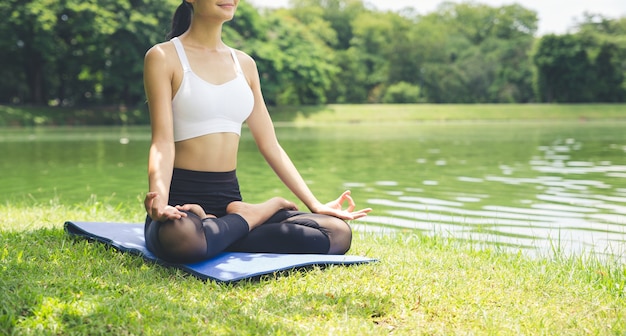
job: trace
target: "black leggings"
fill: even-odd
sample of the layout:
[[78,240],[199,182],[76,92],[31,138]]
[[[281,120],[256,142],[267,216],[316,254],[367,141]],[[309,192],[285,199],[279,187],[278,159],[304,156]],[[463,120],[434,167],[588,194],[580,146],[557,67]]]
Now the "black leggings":
[[153,221],[150,217],[146,217],[145,230],[146,247],[158,257],[167,261],[180,263],[193,262],[208,259],[223,251],[239,252],[288,253],[343,254],[349,250],[351,243],[351,231],[349,225],[341,219],[325,215],[283,210],[276,213],[263,224],[251,231],[246,221],[239,214],[226,214],[226,208],[229,203],[242,200],[235,171],[227,172],[199,172],[174,168],[169,198],[169,205],[200,204],[207,214],[213,214],[219,218],[209,218],[202,220],[192,213],[180,220],[163,222]]

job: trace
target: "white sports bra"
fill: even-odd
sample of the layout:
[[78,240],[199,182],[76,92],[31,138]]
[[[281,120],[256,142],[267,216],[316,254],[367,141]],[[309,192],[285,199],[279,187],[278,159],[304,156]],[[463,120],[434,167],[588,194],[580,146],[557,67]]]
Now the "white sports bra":
[[191,68],[180,39],[176,38],[170,39],[174,44],[184,72],[181,84],[172,101],[174,136],[174,141],[180,141],[208,134],[230,132],[240,135],[242,125],[251,113],[254,105],[254,97],[251,89],[244,75],[234,50],[230,48],[237,75],[233,80],[219,85],[212,84],[202,79],[193,72]]

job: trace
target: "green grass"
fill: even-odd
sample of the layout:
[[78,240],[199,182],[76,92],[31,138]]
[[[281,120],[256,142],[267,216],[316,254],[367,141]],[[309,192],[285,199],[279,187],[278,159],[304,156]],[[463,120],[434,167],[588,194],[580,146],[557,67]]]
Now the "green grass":
[[141,222],[141,202],[131,206],[115,206],[94,200],[69,207],[54,201],[44,204],[23,204],[1,205],[0,242],[0,334],[103,334],[126,335],[138,334],[187,335],[203,334],[220,335],[358,335],[479,334],[491,335],[620,334],[626,333],[626,269],[616,260],[601,260],[591,255],[566,256],[558,254],[536,258],[503,251],[496,247],[407,233],[389,237],[356,232],[351,253],[379,258],[379,262],[373,264],[289,272],[265,277],[260,280],[229,285],[201,281],[180,271],[144,262],[141,258],[107,249],[103,245],[68,236],[61,228],[68,219]]
[[274,120],[279,122],[284,121],[294,121],[302,123],[359,122],[379,123],[384,122],[401,122],[464,121],[483,120],[512,121],[535,120],[547,121],[552,120],[575,120],[586,121],[591,120],[626,119],[626,104],[620,104],[472,104],[456,105],[434,104],[400,104],[398,105],[337,105],[269,108]]

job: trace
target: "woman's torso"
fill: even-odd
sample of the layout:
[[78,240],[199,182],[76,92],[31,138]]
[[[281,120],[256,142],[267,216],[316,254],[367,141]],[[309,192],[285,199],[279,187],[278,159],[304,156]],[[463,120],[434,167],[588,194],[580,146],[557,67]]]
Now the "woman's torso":
[[229,49],[211,51],[185,46],[178,40],[174,45],[178,44],[176,56],[181,66],[175,70],[172,79],[172,105],[175,141],[175,152],[174,167],[198,171],[230,171],[236,168],[241,125],[250,113],[254,103],[252,92],[235,54]]

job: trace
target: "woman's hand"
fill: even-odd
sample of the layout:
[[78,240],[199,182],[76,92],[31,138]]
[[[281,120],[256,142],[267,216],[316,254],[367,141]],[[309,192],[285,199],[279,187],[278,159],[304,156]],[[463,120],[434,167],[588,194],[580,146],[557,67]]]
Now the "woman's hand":
[[[316,213],[334,216],[344,220],[353,220],[361,218],[366,216],[373,209],[367,208],[356,211],[354,211],[355,207],[355,203],[350,194],[350,190],[343,192],[339,198],[324,205],[312,211]],[[344,211],[343,207],[343,203],[347,201],[349,206]]]
[[177,209],[181,211],[188,211],[195,214],[196,215],[201,219],[210,218],[215,218],[217,217],[211,214],[206,214],[204,210],[200,205],[196,204],[185,204],[183,205],[177,205],[176,208]]
[[159,196],[157,192],[148,192],[145,197],[144,204],[147,214],[154,220],[163,222],[163,221],[179,219],[188,215],[180,211],[175,207],[163,203],[163,199]]

